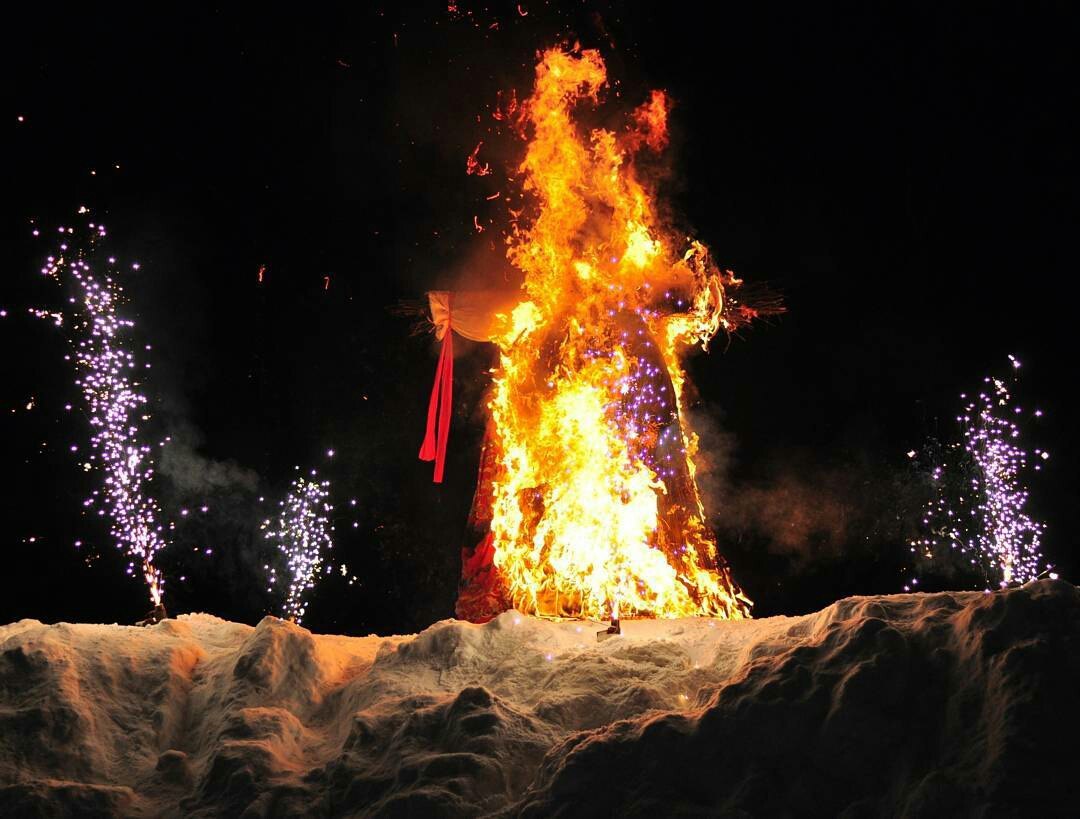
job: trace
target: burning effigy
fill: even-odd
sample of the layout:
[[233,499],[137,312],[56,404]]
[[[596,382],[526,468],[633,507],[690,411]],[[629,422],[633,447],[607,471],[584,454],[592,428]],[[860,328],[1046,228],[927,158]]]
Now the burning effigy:
[[623,129],[585,128],[576,120],[579,109],[598,106],[608,79],[599,51],[554,48],[540,54],[532,95],[507,113],[527,147],[514,175],[528,203],[523,211],[512,211],[506,257],[521,274],[521,289],[508,292],[429,292],[430,320],[442,345],[421,458],[435,461],[435,481],[442,480],[449,426],[454,333],[499,348],[488,405],[490,417],[463,555],[463,576],[456,609],[459,618],[482,622],[511,607],[538,616],[592,618],[705,616],[735,619],[749,617],[751,602],[737,586],[709,528],[695,476],[698,439],[686,419],[684,353],[695,345],[705,349],[719,331],[731,332],[760,313],[739,298],[740,279],[713,263],[704,244],[667,227],[657,211],[654,190],[635,160],[667,147],[669,98],[658,90],[630,114]]

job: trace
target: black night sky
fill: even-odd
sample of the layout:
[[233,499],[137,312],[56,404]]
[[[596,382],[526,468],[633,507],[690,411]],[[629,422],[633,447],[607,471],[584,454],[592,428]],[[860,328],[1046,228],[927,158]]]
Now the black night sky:
[[[417,455],[435,363],[435,346],[388,309],[431,288],[502,276],[497,203],[485,201],[505,178],[465,176],[465,158],[482,138],[493,162],[508,163],[517,148],[488,134],[498,91],[513,89],[527,97],[537,50],[563,41],[601,49],[614,80],[607,104],[627,110],[661,87],[673,96],[672,176],[662,193],[682,225],[706,242],[721,265],[782,292],[788,311],[689,361],[699,395],[694,411],[710,466],[703,482],[722,550],[761,615],[806,612],[849,594],[898,592],[910,573],[908,546],[926,488],[906,452],[957,435],[958,394],[1007,369],[1009,352],[1025,363],[1020,394],[1047,413],[1026,440],[1053,453],[1032,489],[1031,508],[1049,523],[1043,551],[1073,580],[1076,434],[1067,398],[1074,375],[1075,178],[1076,28],[1062,4],[927,5],[725,4],[706,13],[701,3],[512,4],[296,6],[212,10],[41,6],[8,26],[3,166],[2,427],[5,491],[0,618],[133,623],[148,609],[143,585],[127,577],[104,522],[81,511],[93,482],[67,448],[87,438],[86,417],[62,408],[78,399],[63,333],[26,313],[64,295],[36,272],[81,204],[110,229],[109,252],[142,265],[124,282],[140,343],[151,343],[151,437],[172,436],[171,465],[160,460],[156,493],[178,529],[164,556],[169,612],[203,611],[252,623],[281,603],[264,585],[268,547],[258,529],[300,465],[330,478],[337,510],[334,566],[345,562],[354,585],[336,571],[311,592],[307,627],[345,633],[410,632],[452,614],[465,521],[475,484],[490,348],[460,342],[447,479],[438,487]],[[955,574],[927,578],[928,587],[976,588],[977,578]]]

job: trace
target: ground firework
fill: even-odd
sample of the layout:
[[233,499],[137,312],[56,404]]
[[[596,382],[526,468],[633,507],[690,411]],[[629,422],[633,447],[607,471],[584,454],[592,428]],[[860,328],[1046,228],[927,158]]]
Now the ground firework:
[[89,453],[82,468],[102,474],[104,487],[93,491],[84,506],[110,518],[115,544],[129,556],[127,571],[131,576],[141,571],[155,607],[161,604],[165,580],[153,560],[167,543],[158,504],[147,491],[155,472],[150,446],[142,441],[140,425],[150,419],[137,375],[151,365],[137,362],[132,338],[134,322],[117,314],[123,301],[118,260],[104,252],[102,245],[107,234],[104,226],[91,222],[84,242],[81,229],[60,227],[61,241],[56,255],[49,256],[41,272],[62,284],[74,286],[76,293],[69,297],[66,313],[33,308],[32,313],[67,328],[73,354],[64,357],[74,362],[91,429]]
[[[1025,417],[1041,417],[1041,411],[1027,412],[1015,404],[1008,380],[987,376],[982,390],[975,397],[963,393],[964,409],[957,419],[963,432],[959,440],[944,447],[933,459],[930,476],[935,491],[924,512],[923,525],[925,534],[911,543],[912,551],[923,559],[940,558],[945,550],[954,551],[981,573],[987,586],[1026,582],[1049,571],[1040,548],[1046,524],[1033,518],[1026,509],[1029,496],[1024,474],[1029,470],[1038,471],[1050,455],[1043,449],[1028,451],[1023,445],[1021,423]],[[1021,362],[1010,356],[1014,380]]]
[[[280,502],[280,512],[275,520],[267,520],[263,524],[267,539],[273,541],[285,559],[288,585],[284,605],[284,614],[299,624],[306,611],[306,604],[303,600],[304,592],[313,588],[318,573],[333,543],[332,534],[334,527],[330,517],[334,507],[329,501],[330,481],[319,479],[315,469],[308,474],[295,478],[285,499]],[[271,589],[278,583],[278,573],[275,567],[266,564]]]

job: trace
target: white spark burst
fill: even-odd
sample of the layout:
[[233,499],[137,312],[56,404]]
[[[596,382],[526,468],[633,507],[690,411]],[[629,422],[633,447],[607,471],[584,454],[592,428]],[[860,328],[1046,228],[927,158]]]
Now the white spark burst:
[[[285,558],[288,584],[283,609],[285,616],[299,624],[307,610],[303,599],[304,593],[313,588],[320,569],[333,544],[334,527],[330,517],[333,507],[329,500],[330,481],[318,479],[316,469],[294,479],[287,497],[279,502],[280,510],[276,520],[266,520],[262,526],[266,533],[266,538],[274,543]],[[278,579],[277,569],[267,564],[270,589],[277,585]]]

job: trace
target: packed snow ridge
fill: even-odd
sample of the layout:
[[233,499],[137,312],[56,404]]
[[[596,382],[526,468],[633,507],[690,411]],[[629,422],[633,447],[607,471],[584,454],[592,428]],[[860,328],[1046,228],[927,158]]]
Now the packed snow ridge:
[[198,613],[144,628],[109,625],[45,625],[29,619],[0,628],[0,816],[666,816],[670,815],[1017,816],[1056,815],[1076,810],[1079,713],[1075,699],[1080,676],[1080,590],[1059,580],[998,592],[859,597],[842,600],[813,615],[732,622],[703,619],[625,622],[623,635],[598,643],[596,622],[547,622],[509,611],[484,626],[445,620],[414,636],[325,637],[270,616],[253,628]]

